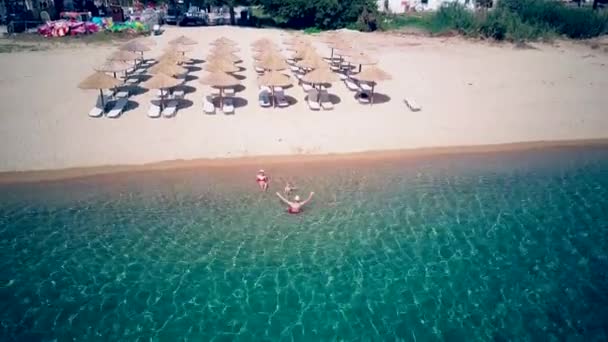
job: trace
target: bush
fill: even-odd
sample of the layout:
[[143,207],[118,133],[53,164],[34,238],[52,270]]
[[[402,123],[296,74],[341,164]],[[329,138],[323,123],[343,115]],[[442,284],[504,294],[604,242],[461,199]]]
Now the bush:
[[481,23],[480,30],[481,35],[485,37],[497,40],[505,40],[521,42],[522,41],[535,40],[539,38],[545,38],[551,35],[552,33],[551,29],[542,25],[531,25],[524,22],[522,20],[518,15],[503,9],[497,9],[489,14],[485,20]]
[[519,16],[522,21],[530,25],[548,28],[560,34],[564,34],[572,38],[587,38],[596,36],[608,32],[608,15],[604,13],[587,8],[575,8],[567,6],[560,2],[548,0],[501,0],[499,3],[499,9],[511,12]]
[[434,31],[440,32],[442,31],[455,30],[466,35],[476,35],[478,28],[477,22],[474,13],[467,9],[462,5],[458,3],[448,3],[441,6],[431,21]]
[[363,11],[357,20],[356,29],[363,32],[369,32],[374,31],[378,29],[378,25],[376,17],[374,14],[366,9],[363,9]]
[[373,0],[259,0],[259,3],[263,8],[265,12],[274,17],[284,18],[288,27],[299,29],[314,27],[321,29],[335,29],[342,28],[357,23],[362,16],[364,11],[368,13],[365,20],[361,23],[368,23],[367,29],[374,27],[374,20],[377,9],[377,3]]

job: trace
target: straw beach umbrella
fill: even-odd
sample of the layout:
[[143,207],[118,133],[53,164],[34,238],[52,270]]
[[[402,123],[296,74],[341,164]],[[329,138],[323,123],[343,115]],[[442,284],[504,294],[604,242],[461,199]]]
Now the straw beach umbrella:
[[152,74],[163,73],[170,76],[173,76],[185,74],[188,70],[171,62],[161,62],[150,68],[149,71]]
[[211,54],[212,53],[235,53],[240,51],[240,49],[234,46],[230,45],[217,45],[210,49]]
[[327,67],[327,63],[320,57],[315,53],[311,54],[310,54],[305,58],[297,62],[297,65],[303,68],[310,69],[328,68]]
[[94,70],[102,72],[113,73],[114,77],[115,79],[116,77],[116,73],[119,72],[125,71],[132,67],[130,65],[123,61],[117,60],[107,60],[102,64],[96,67],[94,67]]
[[181,55],[185,55],[186,52],[191,52],[192,50],[193,49],[188,46],[187,46],[179,44],[174,44],[176,45],[171,45],[166,48],[165,51],[168,52],[177,52],[183,54]]
[[283,70],[289,68],[282,55],[277,54],[270,54],[265,56],[259,60],[255,65],[266,70]]
[[[258,78],[258,82],[261,86],[265,86],[271,88],[272,95],[273,100],[275,96],[274,91],[274,87],[286,87],[292,85],[292,82],[288,75],[286,75],[277,71],[271,71],[266,73]],[[273,106],[276,106],[275,100],[273,102]]]
[[218,72],[229,73],[236,72],[240,70],[240,68],[230,62],[225,60],[218,59],[209,62],[204,65],[204,69],[207,71],[212,72]]
[[180,64],[188,60],[189,58],[177,52],[172,51],[168,51],[164,53],[158,58],[158,59],[160,63],[167,62],[175,64]]
[[315,85],[315,84],[319,84],[332,83],[338,81],[338,77],[327,67],[322,67],[314,70],[306,74],[302,77],[302,81]]
[[222,45],[231,45],[229,46],[239,45],[235,42],[225,37],[221,37],[211,42],[211,45],[217,45],[215,46]]
[[359,65],[359,71],[360,73],[362,69],[362,65],[374,65],[378,63],[378,59],[372,57],[368,55],[361,52],[362,53],[353,53],[351,57],[347,58],[347,60],[350,64]]
[[233,63],[238,63],[242,61],[241,58],[236,55],[232,53],[221,52],[219,53],[213,53],[207,56],[207,62],[210,62],[220,60],[224,60]]
[[119,50],[120,51],[116,51],[109,56],[107,60],[129,61],[135,60],[139,58],[139,55],[131,51]]
[[373,104],[373,100],[374,88],[377,82],[392,79],[391,75],[379,68],[375,66],[371,66],[364,69],[359,73],[353,76],[353,77],[362,82],[370,83],[371,87],[371,93],[370,104]]
[[238,86],[240,83],[238,79],[233,76],[228,74],[224,72],[213,72],[209,73],[200,79],[200,84],[208,85],[220,89],[220,105],[223,105],[222,95],[225,88],[230,88]]
[[267,38],[261,38],[256,40],[250,45],[253,47],[262,47],[271,45],[275,45],[273,41]]
[[142,60],[144,57],[143,53],[152,49],[147,45],[140,41],[137,40],[126,43],[118,49],[122,50],[134,52],[139,52],[141,55]]
[[105,108],[104,98],[103,93],[103,89],[110,89],[114,88],[120,84],[120,81],[108,75],[103,72],[98,71],[88,77],[81,82],[78,87],[82,89],[99,89],[102,103],[102,108]]
[[163,91],[169,88],[174,87],[182,83],[181,81],[164,73],[159,72],[147,81],[142,84],[145,88],[152,89],[159,89],[161,92],[161,111],[164,107],[164,98],[165,96]]
[[193,45],[198,44],[198,42],[194,40],[183,35],[181,35],[181,36],[177,38],[170,41],[169,42],[170,45]]

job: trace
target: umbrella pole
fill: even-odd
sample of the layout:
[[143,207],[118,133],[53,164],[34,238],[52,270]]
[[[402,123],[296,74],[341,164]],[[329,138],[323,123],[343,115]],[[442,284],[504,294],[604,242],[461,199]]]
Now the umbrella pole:
[[330,63],[334,63],[333,62],[334,49],[332,46],[331,51]]
[[363,65],[359,64],[359,74],[362,70],[362,66]]
[[161,94],[161,99],[160,104],[161,112],[163,111],[164,107],[164,97],[163,88],[160,88]]
[[272,91],[272,98],[273,108],[276,108],[276,104],[275,91],[274,87],[271,87]]
[[113,72],[113,77],[116,78],[117,78],[116,72]]
[[223,88],[218,89],[220,90],[220,107],[223,108]]
[[102,110],[105,114],[105,106],[103,93],[103,89],[100,89],[100,93],[102,108]]
[[372,88],[370,102],[370,106],[373,105],[374,93],[374,91],[375,85],[372,85]]

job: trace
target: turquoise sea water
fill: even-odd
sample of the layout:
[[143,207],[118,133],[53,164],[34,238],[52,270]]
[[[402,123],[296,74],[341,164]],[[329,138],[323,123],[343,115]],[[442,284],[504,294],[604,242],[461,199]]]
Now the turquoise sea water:
[[429,157],[413,160],[311,165],[302,170],[278,166],[269,170],[277,191],[279,177],[291,176],[303,190],[318,193],[304,215],[290,216],[272,194],[258,194],[253,181],[255,168],[223,172],[200,170],[137,173],[57,182],[0,186],[0,340],[35,341],[137,341],[333,341],[337,340],[388,341],[608,341],[608,148],[590,147],[503,153]]

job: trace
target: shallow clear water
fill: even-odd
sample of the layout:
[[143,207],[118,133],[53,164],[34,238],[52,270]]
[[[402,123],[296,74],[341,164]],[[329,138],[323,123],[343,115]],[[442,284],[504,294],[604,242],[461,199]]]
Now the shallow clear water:
[[65,181],[0,187],[0,272],[1,340],[177,340],[300,341],[343,340],[468,341],[537,340],[608,341],[608,148],[568,148],[489,155],[440,156],[410,160],[307,167],[307,172],[275,167],[273,177],[291,175],[302,189],[318,193],[305,214],[290,217],[272,195],[256,193],[251,170],[216,172],[201,170],[130,174]]

